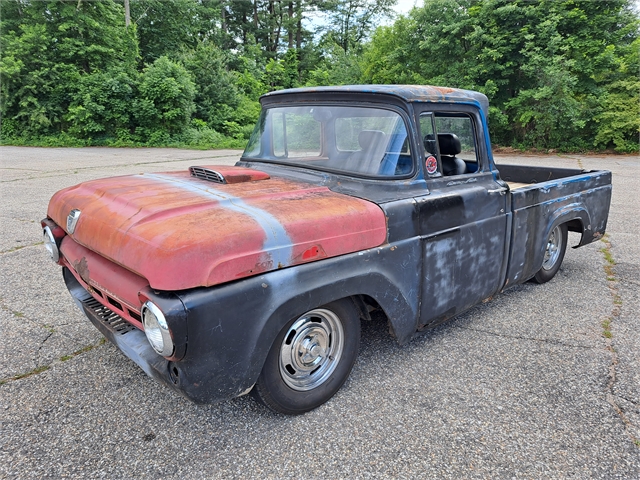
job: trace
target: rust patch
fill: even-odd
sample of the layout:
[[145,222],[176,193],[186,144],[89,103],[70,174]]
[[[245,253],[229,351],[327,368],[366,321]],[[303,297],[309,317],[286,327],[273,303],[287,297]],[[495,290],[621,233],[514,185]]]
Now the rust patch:
[[432,86],[431,88],[435,90],[444,94],[455,92],[455,91],[453,88],[445,87]]
[[[270,260],[257,263],[254,267],[248,270],[237,273],[236,276],[238,278],[242,278],[250,276],[255,275],[269,271],[273,269],[273,262]],[[282,268],[279,265],[278,268]]]
[[90,283],[90,274],[88,266],[86,257],[82,257],[80,260],[73,263],[73,267],[80,276],[85,283],[88,284]]

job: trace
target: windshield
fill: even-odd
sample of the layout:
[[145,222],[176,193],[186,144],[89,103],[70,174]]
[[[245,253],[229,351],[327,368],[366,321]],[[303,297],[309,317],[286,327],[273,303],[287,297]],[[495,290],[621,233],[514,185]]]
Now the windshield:
[[394,111],[378,108],[343,106],[306,106],[302,107],[278,107],[263,109],[243,156],[246,159],[269,161],[357,175],[390,177],[407,175],[412,172],[413,166],[408,145],[406,125],[401,116]]

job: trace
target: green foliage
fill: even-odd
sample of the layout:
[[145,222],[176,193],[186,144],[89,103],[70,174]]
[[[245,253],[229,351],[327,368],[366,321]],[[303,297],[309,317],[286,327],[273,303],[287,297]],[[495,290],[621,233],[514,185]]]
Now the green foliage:
[[0,142],[39,145],[190,145],[200,148],[243,146],[260,112],[259,96],[271,90],[301,86],[371,83],[429,84],[474,89],[487,94],[491,102],[489,118],[493,140],[499,144],[562,150],[613,149],[619,152],[638,152],[640,127],[640,62],[639,17],[630,0],[428,0],[387,26],[373,27],[391,14],[396,0],[292,0],[284,2],[237,0],[131,0],[131,24],[126,27],[122,0],[1,0],[0,49]]
[[592,145],[608,148],[612,147],[619,153],[638,153],[640,142],[640,113],[639,109],[640,99],[640,80],[630,78],[626,80],[621,80],[610,85],[608,91],[602,98],[603,109],[594,119],[599,125]]
[[84,133],[98,130],[95,105],[89,106],[90,113],[82,113],[81,108],[87,99],[100,97],[95,90],[96,78],[117,75],[123,72],[135,73],[136,50],[130,47],[136,30],[123,31],[124,18],[121,14],[122,7],[110,0],[100,2],[64,1],[34,2],[3,2],[2,38],[2,57],[0,61],[0,73],[2,88],[0,111],[3,119],[2,135],[11,134],[26,138],[55,135],[70,128],[83,116],[93,122]]
[[298,86],[298,78],[299,74],[298,69],[298,63],[297,54],[294,49],[289,49],[281,60],[270,59],[266,65],[266,81],[271,88],[275,90],[286,88],[293,88]]
[[475,89],[488,95],[492,106],[490,113],[493,140],[498,143],[529,147],[571,150],[614,146],[619,151],[638,151],[638,67],[626,68],[635,63],[630,52],[638,53],[638,47],[629,48],[638,37],[638,15],[632,11],[630,0],[603,0],[596,2],[585,0],[425,0],[424,5],[396,21],[393,26],[377,29],[363,58],[364,81],[375,83],[419,83]]
[[182,66],[163,56],[144,69],[139,87],[140,94],[135,103],[134,114],[142,128],[143,135],[148,135],[151,143],[165,142],[168,135],[182,132],[190,123],[191,114],[195,111],[194,99],[195,95],[195,86],[187,70]]
[[68,125],[68,132],[80,138],[111,137],[119,137],[133,127],[132,118],[132,107],[137,91],[137,74],[114,69],[106,72],[99,72],[81,77],[75,94],[64,118]]
[[220,131],[224,124],[238,107],[240,102],[239,93],[236,83],[235,75],[227,69],[227,57],[223,52],[210,42],[199,42],[195,49],[181,52],[179,58],[194,80],[196,90],[194,99],[196,108],[194,118],[204,121],[211,127]]
[[329,24],[326,29],[325,40],[340,46],[345,53],[353,49],[359,50],[362,46],[372,28],[379,20],[392,14],[392,7],[396,4],[396,0],[327,0],[324,5],[329,14]]
[[346,53],[337,43],[326,47],[326,52],[324,58],[314,69],[309,72],[307,82],[307,86],[336,85],[358,84],[362,76],[361,57],[351,51]]
[[[175,53],[185,48],[190,49],[197,45],[200,29],[206,22],[206,11],[202,11],[199,3],[193,0],[130,0],[132,21],[136,24],[139,37],[140,50],[142,51],[142,59],[144,63],[151,64],[162,56],[171,56]],[[205,20],[201,17],[205,13]]]
[[638,152],[640,141],[640,78],[638,74],[640,70],[640,39],[636,39],[627,50],[626,54],[619,59],[618,69],[611,73],[615,80],[607,86],[606,93],[601,97],[600,110],[594,120],[598,124],[597,133],[593,141],[594,146],[599,146],[607,148],[613,148],[620,153],[631,153]]

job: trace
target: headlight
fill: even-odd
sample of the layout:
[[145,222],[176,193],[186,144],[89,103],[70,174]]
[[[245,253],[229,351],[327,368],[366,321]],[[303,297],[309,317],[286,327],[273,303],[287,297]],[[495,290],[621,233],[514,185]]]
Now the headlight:
[[164,315],[156,305],[149,301],[146,301],[142,308],[142,316],[144,331],[149,342],[153,348],[158,354],[166,357],[172,355],[174,348],[173,341]]
[[57,263],[60,259],[60,255],[56,240],[49,226],[45,226],[43,230],[44,245],[49,254],[53,261]]

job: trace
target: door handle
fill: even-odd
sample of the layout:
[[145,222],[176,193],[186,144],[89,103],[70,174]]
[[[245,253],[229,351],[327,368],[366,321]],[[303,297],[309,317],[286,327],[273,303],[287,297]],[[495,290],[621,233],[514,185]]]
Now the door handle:
[[498,193],[502,194],[508,190],[509,189],[505,187],[501,187],[496,189],[487,190],[487,193]]

